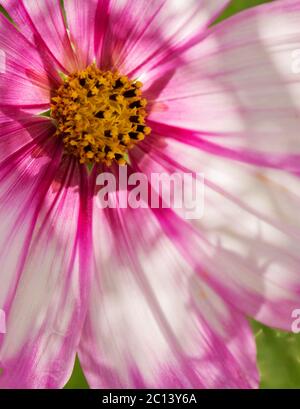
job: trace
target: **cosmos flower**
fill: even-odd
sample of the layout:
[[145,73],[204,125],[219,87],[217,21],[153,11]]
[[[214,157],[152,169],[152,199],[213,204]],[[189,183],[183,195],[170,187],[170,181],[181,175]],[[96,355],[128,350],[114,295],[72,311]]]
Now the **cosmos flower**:
[[[299,241],[300,237],[299,195],[300,149],[299,129],[300,85],[297,57],[300,46],[300,2],[293,0],[276,1],[244,12],[220,24],[211,25],[229,2],[225,0],[64,0],[64,10],[59,0],[0,0],[14,22],[0,15],[0,307],[6,318],[6,334],[0,334],[0,387],[57,388],[64,386],[71,374],[77,353],[90,387],[113,387],[245,388],[258,386],[255,341],[248,320],[248,316],[273,327],[290,330],[292,311],[300,305]],[[205,212],[200,220],[187,220],[175,208],[102,208],[96,205],[98,175],[105,171],[115,175],[125,165],[129,173],[140,172],[148,176],[155,172],[202,172],[205,176]],[[109,195],[117,202],[127,190],[116,190]]]

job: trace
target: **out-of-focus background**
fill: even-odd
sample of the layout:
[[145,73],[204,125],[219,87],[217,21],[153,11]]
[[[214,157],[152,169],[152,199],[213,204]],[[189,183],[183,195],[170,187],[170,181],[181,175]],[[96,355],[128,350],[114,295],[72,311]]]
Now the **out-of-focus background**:
[[[261,388],[300,388],[300,336],[271,329],[255,322],[252,322],[253,330],[256,339],[258,352],[258,359],[261,376]],[[220,21],[244,9],[274,0],[232,0],[231,4],[218,21]],[[71,378],[65,388],[89,388],[83,374],[78,360],[76,360],[74,370]]]
[[[253,321],[253,331],[256,338],[258,353],[258,359],[261,376],[261,388],[300,388],[300,334],[296,335],[277,331],[264,326]],[[220,21],[247,8],[274,0],[232,0],[230,6],[217,21]],[[65,388],[89,388],[82,373],[78,360],[77,360],[72,377]]]

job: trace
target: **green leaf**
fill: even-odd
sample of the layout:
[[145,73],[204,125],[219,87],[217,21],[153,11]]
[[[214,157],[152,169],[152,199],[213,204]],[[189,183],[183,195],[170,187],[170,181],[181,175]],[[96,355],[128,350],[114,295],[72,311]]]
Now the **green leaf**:
[[233,15],[245,9],[253,7],[264,3],[270,2],[273,0],[232,0],[229,6],[222,15],[217,21],[220,21]]
[[67,384],[66,383],[65,389],[88,389],[89,387],[82,371],[78,358],[76,358],[75,364],[72,376]]
[[259,366],[261,374],[261,388],[274,388],[278,389],[283,388],[300,388],[300,333],[298,335],[272,329],[253,321],[253,328],[256,335],[256,341],[257,345]]

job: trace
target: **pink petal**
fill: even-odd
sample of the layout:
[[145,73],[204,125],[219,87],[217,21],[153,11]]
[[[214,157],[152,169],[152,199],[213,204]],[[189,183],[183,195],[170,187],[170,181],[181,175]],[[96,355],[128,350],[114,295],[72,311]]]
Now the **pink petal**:
[[1,2],[21,31],[31,42],[35,46],[40,50],[47,53],[53,61],[53,64],[59,65],[61,70],[67,72],[71,72],[75,70],[77,66],[77,61],[70,42],[65,24],[60,0],[1,0]]
[[[194,387],[220,388],[257,387],[258,378],[255,360],[255,343],[246,319],[228,305],[202,280],[194,272],[190,265],[182,258],[162,229],[152,211],[148,209],[99,209],[95,202],[94,213],[94,245],[96,274],[91,296],[88,317],[83,331],[79,353],[81,363],[90,386],[94,388],[183,388]],[[117,200],[123,194],[119,192],[117,196],[112,193],[112,200]]]
[[102,20],[105,15],[105,5],[106,1],[90,0],[89,1],[83,0],[65,0],[64,4],[68,26],[70,31],[70,37],[73,45],[74,45],[81,69],[83,69],[94,61],[95,57],[95,32],[103,30],[102,25]]
[[299,166],[300,152],[299,132],[300,118],[300,75],[296,73],[297,61],[295,52],[300,48],[300,8],[299,1],[289,1],[282,2],[274,2],[242,13],[210,29],[210,33],[203,41],[183,54],[147,73],[140,79],[148,85],[147,97],[153,101],[149,120],[182,128],[186,128],[194,131],[194,140],[210,149],[220,150],[220,154],[236,156],[245,161],[256,161],[261,163],[272,164],[286,168]]
[[49,119],[36,116],[21,111],[19,112],[12,108],[7,108],[0,111],[0,163],[9,157],[22,149],[27,145],[38,144],[40,140],[44,140],[45,137],[54,139],[55,128]]
[[90,259],[89,252],[85,251],[89,243],[86,209],[86,176],[80,176],[78,166],[71,160],[64,159],[61,163],[61,148],[54,137],[38,141],[35,137],[34,143],[26,145],[0,164],[0,215],[1,219],[0,242],[1,283],[0,292],[0,307],[6,314],[6,333],[0,336],[0,387],[9,388],[52,388],[63,387],[72,371],[81,326],[84,318],[89,276],[88,261],[84,260],[83,255]]
[[108,68],[114,67],[125,73],[138,76],[145,71],[146,67],[150,67],[169,57],[173,54],[202,36],[208,26],[229,2],[228,0],[188,0],[184,1],[172,0],[154,0],[150,2],[145,0],[117,1],[99,0],[99,10],[97,21],[95,37],[96,41],[97,60],[99,65]]
[[299,178],[288,173],[254,167],[209,155],[173,140],[154,136],[152,141],[139,146],[148,154],[141,157],[141,152],[134,150],[132,160],[139,160],[139,169],[149,175],[154,172],[193,172],[199,172],[205,175],[204,215],[202,219],[193,222],[189,227],[180,214],[176,215],[171,213],[168,217],[173,228],[172,237],[176,239],[176,245],[179,251],[193,263],[201,276],[220,293],[222,297],[244,313],[270,326],[291,330],[293,309],[298,308],[300,300],[299,248],[300,230],[299,208],[300,204],[300,185]]
[[15,106],[19,107],[36,108],[40,110],[46,109],[49,105],[51,96],[51,87],[59,85],[60,79],[58,74],[47,56],[41,53],[41,51],[32,46],[22,34],[0,13],[0,23],[1,27],[0,34],[0,107],[7,106]]

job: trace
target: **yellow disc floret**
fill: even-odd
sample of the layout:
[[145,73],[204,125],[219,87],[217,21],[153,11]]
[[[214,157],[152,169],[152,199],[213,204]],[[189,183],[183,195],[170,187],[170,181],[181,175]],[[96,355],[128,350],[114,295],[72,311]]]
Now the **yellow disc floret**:
[[146,99],[142,98],[142,82],[129,80],[127,76],[122,76],[118,73],[109,71],[104,72],[100,70],[93,64],[84,70],[70,75],[56,92],[51,101],[51,117],[56,120],[57,128],[56,135],[62,138],[66,152],[77,157],[82,164],[90,164],[102,162],[109,166],[115,161],[121,165],[126,163],[127,151],[152,131],[145,123],[146,113]]

